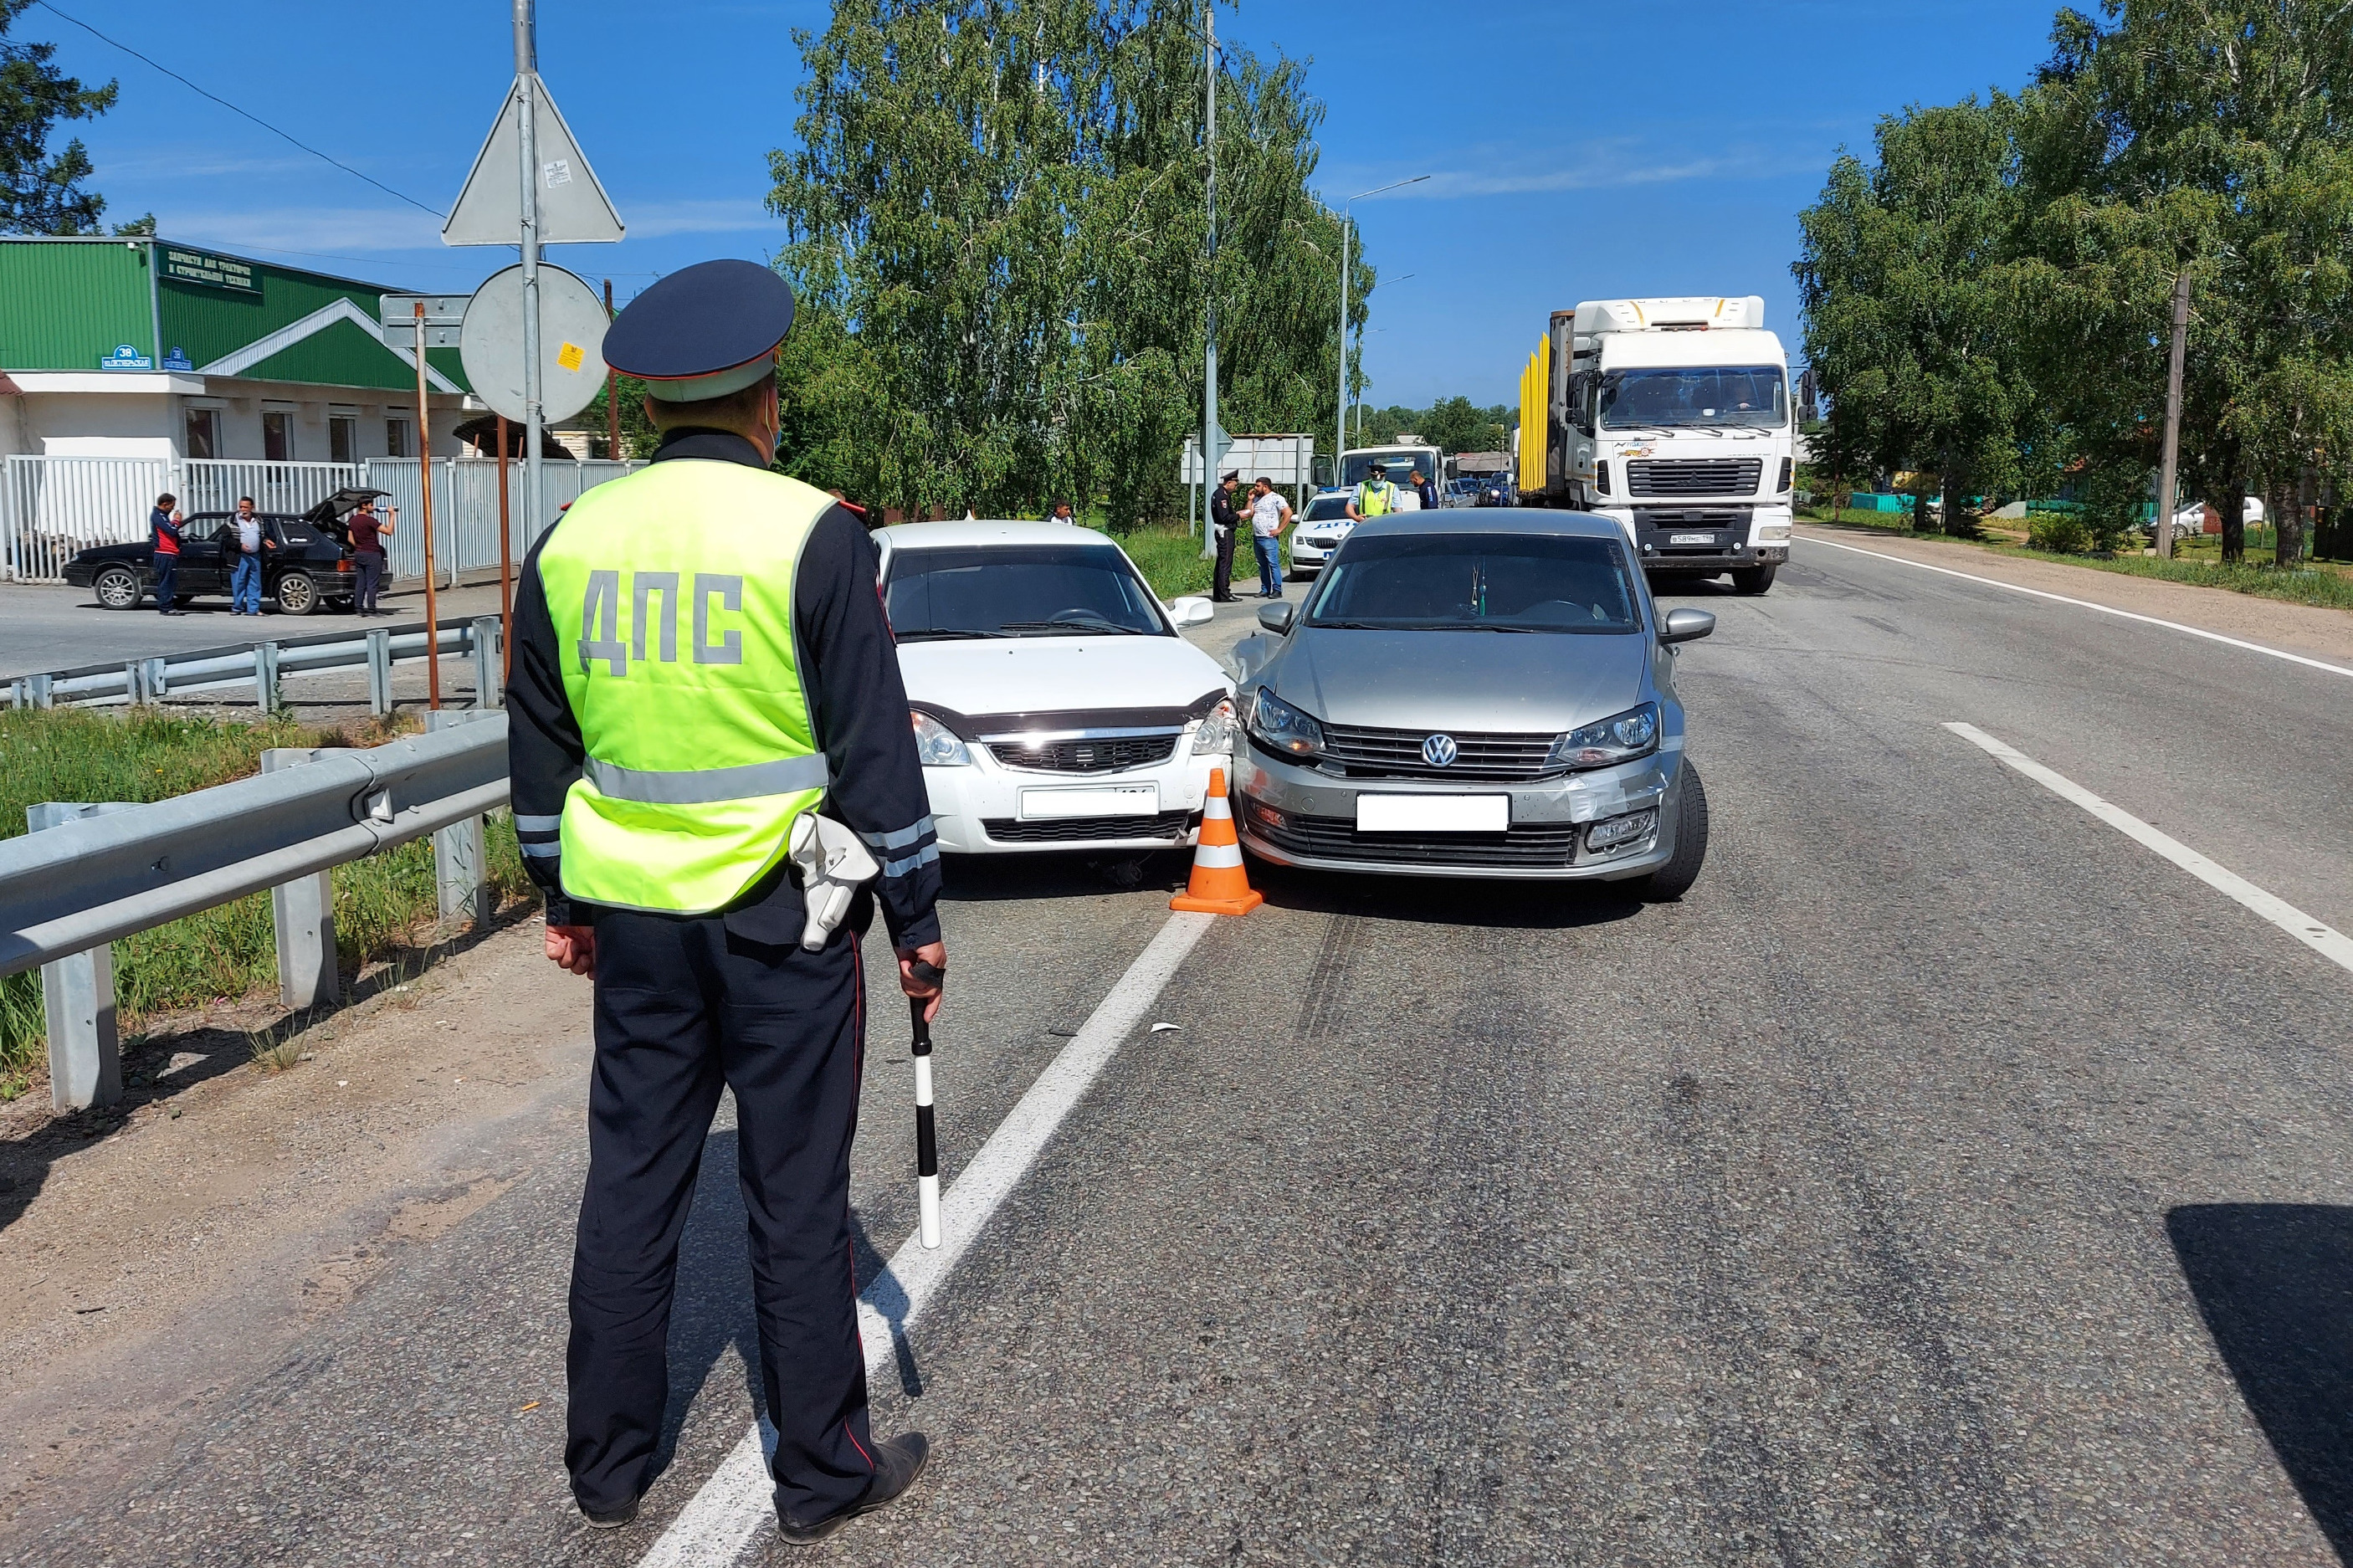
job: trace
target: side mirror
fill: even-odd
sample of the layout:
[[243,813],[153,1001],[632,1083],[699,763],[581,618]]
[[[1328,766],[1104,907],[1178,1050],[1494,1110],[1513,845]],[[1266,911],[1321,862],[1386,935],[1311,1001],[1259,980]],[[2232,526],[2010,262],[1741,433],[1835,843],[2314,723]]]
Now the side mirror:
[[1716,626],[1716,618],[1712,613],[1690,607],[1678,607],[1668,612],[1658,634],[1661,644],[1672,644],[1694,640],[1711,636]]
[[1256,615],[1261,626],[1278,635],[1286,635],[1293,622],[1296,606],[1289,602],[1278,602],[1261,605]]
[[1332,458],[1327,455],[1318,455],[1311,459],[1312,485],[1317,489],[1331,489],[1334,485]]
[[1214,619],[1215,612],[1210,599],[1199,596],[1184,596],[1170,602],[1167,606],[1172,619],[1178,627],[1205,624]]

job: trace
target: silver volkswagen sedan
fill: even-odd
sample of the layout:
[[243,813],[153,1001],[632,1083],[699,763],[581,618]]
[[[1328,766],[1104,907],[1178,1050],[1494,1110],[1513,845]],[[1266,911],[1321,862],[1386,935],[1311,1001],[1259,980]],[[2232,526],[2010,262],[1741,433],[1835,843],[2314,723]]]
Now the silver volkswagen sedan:
[[1235,750],[1235,814],[1245,847],[1270,862],[1314,868],[1407,875],[1634,881],[1646,898],[1675,899],[1695,881],[1705,852],[1708,817],[1700,779],[1684,754],[1685,715],[1673,689],[1674,645],[1710,635],[1715,616],[1688,607],[1660,615],[1615,521],[1579,513],[1533,510],[1457,510],[1388,515],[1355,528],[1302,605],[1269,604],[1259,611],[1264,631],[1237,646],[1246,738]]

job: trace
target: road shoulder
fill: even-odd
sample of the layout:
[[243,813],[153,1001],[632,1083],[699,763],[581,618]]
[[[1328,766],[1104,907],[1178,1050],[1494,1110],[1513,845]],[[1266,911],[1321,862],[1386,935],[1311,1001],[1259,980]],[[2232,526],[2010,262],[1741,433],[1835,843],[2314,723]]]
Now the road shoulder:
[[[1799,542],[1856,549],[1886,557],[2060,595],[2336,662],[2353,663],[2353,616],[2339,610],[2288,603],[2219,589],[2128,575],[2051,561],[2031,560],[1975,548],[1960,542],[1802,522],[1794,531]],[[1812,551],[1813,563],[1826,564],[1827,550]]]

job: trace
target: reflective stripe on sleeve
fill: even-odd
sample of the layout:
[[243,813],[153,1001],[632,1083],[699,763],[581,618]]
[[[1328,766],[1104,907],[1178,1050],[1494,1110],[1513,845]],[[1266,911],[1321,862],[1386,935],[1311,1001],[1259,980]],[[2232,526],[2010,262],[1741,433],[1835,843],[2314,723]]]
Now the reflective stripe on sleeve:
[[528,858],[556,858],[561,856],[562,848],[560,842],[533,843],[526,842],[519,844],[522,855]]
[[926,864],[939,860],[940,852],[936,844],[930,844],[912,855],[883,863],[881,874],[888,879],[902,876]]
[[909,826],[887,833],[860,833],[860,838],[871,847],[879,849],[893,849],[913,844],[925,834],[934,831],[935,825],[932,816],[927,813]]
[[560,831],[561,815],[537,815],[516,813],[513,817],[514,825],[519,832],[530,833]]
[[827,760],[821,752],[728,768],[664,772],[634,770],[589,757],[583,764],[584,776],[603,795],[613,799],[659,805],[702,805],[783,795],[825,787],[829,776]]

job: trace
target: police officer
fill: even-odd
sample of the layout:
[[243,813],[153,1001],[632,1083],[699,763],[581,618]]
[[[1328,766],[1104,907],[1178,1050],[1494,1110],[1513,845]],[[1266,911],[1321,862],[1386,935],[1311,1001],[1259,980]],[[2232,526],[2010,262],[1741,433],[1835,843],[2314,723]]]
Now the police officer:
[[1238,469],[1223,473],[1209,500],[1214,536],[1213,602],[1229,603],[1238,600],[1231,588],[1238,516],[1232,500],[1240,477]]
[[[664,1426],[667,1340],[681,1236],[723,1084],[738,1103],[737,1163],[747,1212],[765,1411],[778,1436],[771,1467],[783,1539],[809,1543],[903,1493],[924,1466],[923,1436],[873,1439],[857,1321],[848,1186],[864,1040],[859,935],[879,902],[908,995],[935,999],[945,960],[935,913],[938,851],[894,647],[876,590],[877,557],[859,520],[828,495],[769,468],[780,431],[776,357],[795,312],[791,289],[766,267],[720,259],[670,274],[636,299],[609,328],[607,361],[648,384],[646,411],[663,437],[647,468],[588,490],[529,552],[519,594],[510,714],[513,813],[527,868],[546,896],[547,956],[595,984],[589,1159],[571,1282],[566,1459],[577,1503],[592,1526],[617,1528],[633,1521]],[[818,952],[802,946],[805,908],[786,857],[795,820],[820,810],[859,832],[882,872]]]
[[1356,487],[1345,504],[1346,515],[1351,521],[1360,521],[1397,510],[1397,489],[1388,479],[1386,465],[1376,463],[1369,467],[1366,479]]

